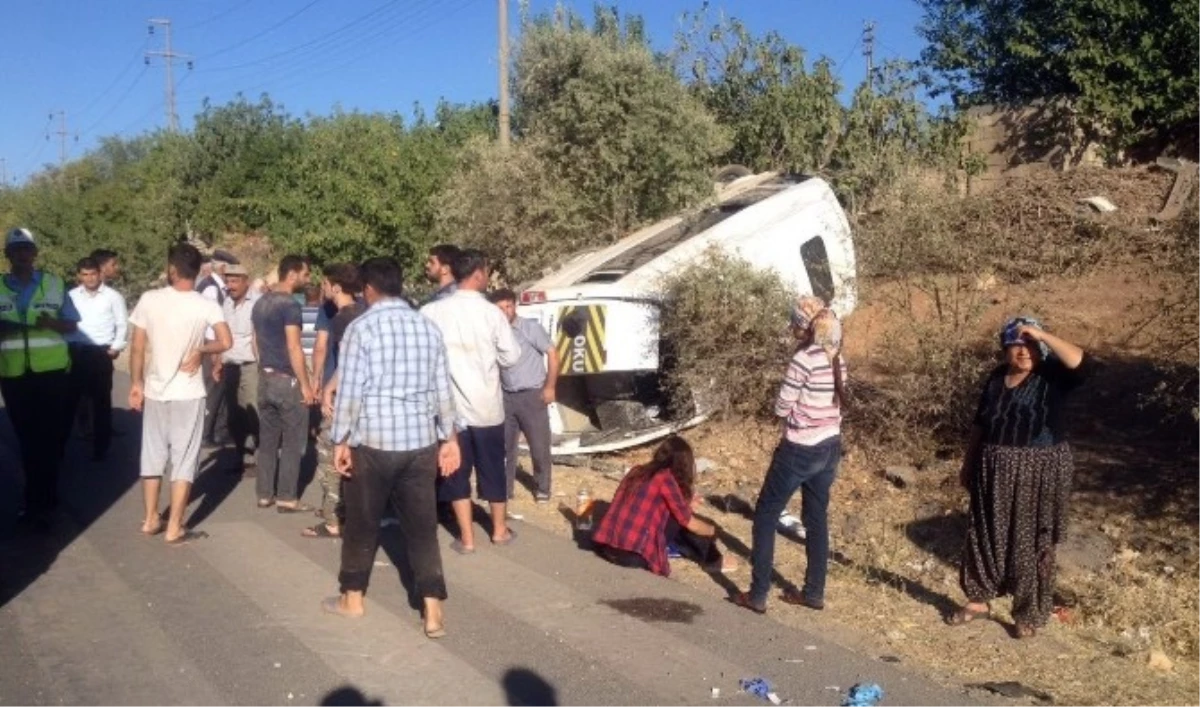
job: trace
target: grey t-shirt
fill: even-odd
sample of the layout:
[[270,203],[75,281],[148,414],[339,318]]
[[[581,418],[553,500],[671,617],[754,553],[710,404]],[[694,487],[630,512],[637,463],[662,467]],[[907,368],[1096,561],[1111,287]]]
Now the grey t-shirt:
[[292,297],[278,292],[271,292],[262,296],[255,304],[251,315],[258,348],[260,368],[268,368],[295,376],[295,372],[292,367],[287,349],[286,326],[302,327],[301,305]]
[[501,368],[501,381],[504,392],[517,392],[532,389],[539,389],[545,384],[547,373],[543,356],[553,345],[549,336],[540,323],[532,319],[517,317],[512,325],[514,337],[519,345],[521,353],[518,362],[510,368]]

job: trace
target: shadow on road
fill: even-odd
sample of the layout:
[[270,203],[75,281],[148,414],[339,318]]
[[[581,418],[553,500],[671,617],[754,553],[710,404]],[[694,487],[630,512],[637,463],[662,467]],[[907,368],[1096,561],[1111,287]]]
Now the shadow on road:
[[339,706],[380,706],[384,704],[381,700],[371,700],[362,692],[353,686],[347,685],[338,688],[325,695],[319,703],[320,705]]
[[525,668],[510,668],[504,675],[502,681],[508,705],[547,706],[558,705],[556,689],[536,672]]
[[[141,416],[124,409],[113,409],[113,427],[120,434],[114,438],[109,454],[104,461],[94,462],[89,459],[90,445],[72,435],[63,459],[60,480],[60,508],[50,530],[38,532],[18,526],[16,520],[23,493],[23,483],[17,443],[5,408],[0,410],[0,569],[0,607],[18,596],[53,565],[58,555],[137,483],[141,430]],[[136,532],[139,518],[130,518],[131,532]]]

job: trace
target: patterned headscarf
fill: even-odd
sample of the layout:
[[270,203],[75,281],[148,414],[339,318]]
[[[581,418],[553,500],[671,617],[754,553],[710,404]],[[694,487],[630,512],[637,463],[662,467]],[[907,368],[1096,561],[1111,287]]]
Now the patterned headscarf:
[[[1020,327],[1027,326],[1041,330],[1045,329],[1038,320],[1032,317],[1018,316],[1005,323],[999,334],[1000,345],[1002,349],[1012,345],[1026,345],[1030,343],[1019,334]],[[1037,342],[1043,360],[1049,357],[1051,352],[1048,345],[1043,342]]]
[[809,331],[813,337],[813,343],[823,349],[831,361],[840,351],[842,343],[842,331],[840,320],[821,298],[813,296],[803,296],[798,299],[791,312],[791,322],[796,328]]

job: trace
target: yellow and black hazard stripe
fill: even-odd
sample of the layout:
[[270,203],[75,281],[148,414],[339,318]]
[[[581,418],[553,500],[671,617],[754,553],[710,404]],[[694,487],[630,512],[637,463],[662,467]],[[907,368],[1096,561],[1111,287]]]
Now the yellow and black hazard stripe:
[[606,318],[606,305],[586,305],[562,307],[559,312],[556,345],[561,363],[561,375],[579,375],[603,372],[606,368],[607,358],[605,322]]

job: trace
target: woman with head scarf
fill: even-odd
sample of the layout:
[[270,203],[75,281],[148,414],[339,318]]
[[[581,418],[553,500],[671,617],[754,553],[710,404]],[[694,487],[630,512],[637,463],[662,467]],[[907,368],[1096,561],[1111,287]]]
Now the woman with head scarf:
[[959,479],[970,493],[969,526],[959,579],[968,602],[947,620],[953,626],[990,616],[990,599],[1007,594],[1013,596],[1013,635],[1018,638],[1032,637],[1047,621],[1052,610],[1056,545],[1064,538],[1073,462],[1065,436],[1064,406],[1067,395],[1087,377],[1083,349],[1044,330],[1036,319],[1021,316],[1006,323],[998,337],[1005,361],[992,372],[984,384]]
[[841,326],[835,314],[817,297],[803,297],[796,304],[791,315],[792,331],[799,346],[788,368],[775,405],[775,414],[785,420],[782,438],[775,451],[756,504],[753,522],[752,579],[749,591],[733,596],[734,603],[761,614],[765,612],[773,563],[776,527],[780,514],[797,490],[802,491],[802,521],[806,531],[806,572],[803,590],[786,589],[779,598],[784,602],[819,610],[824,608],[824,593],[828,556],[827,512],[830,492],[841,456],[840,430],[845,389],[845,364],[841,357]]

